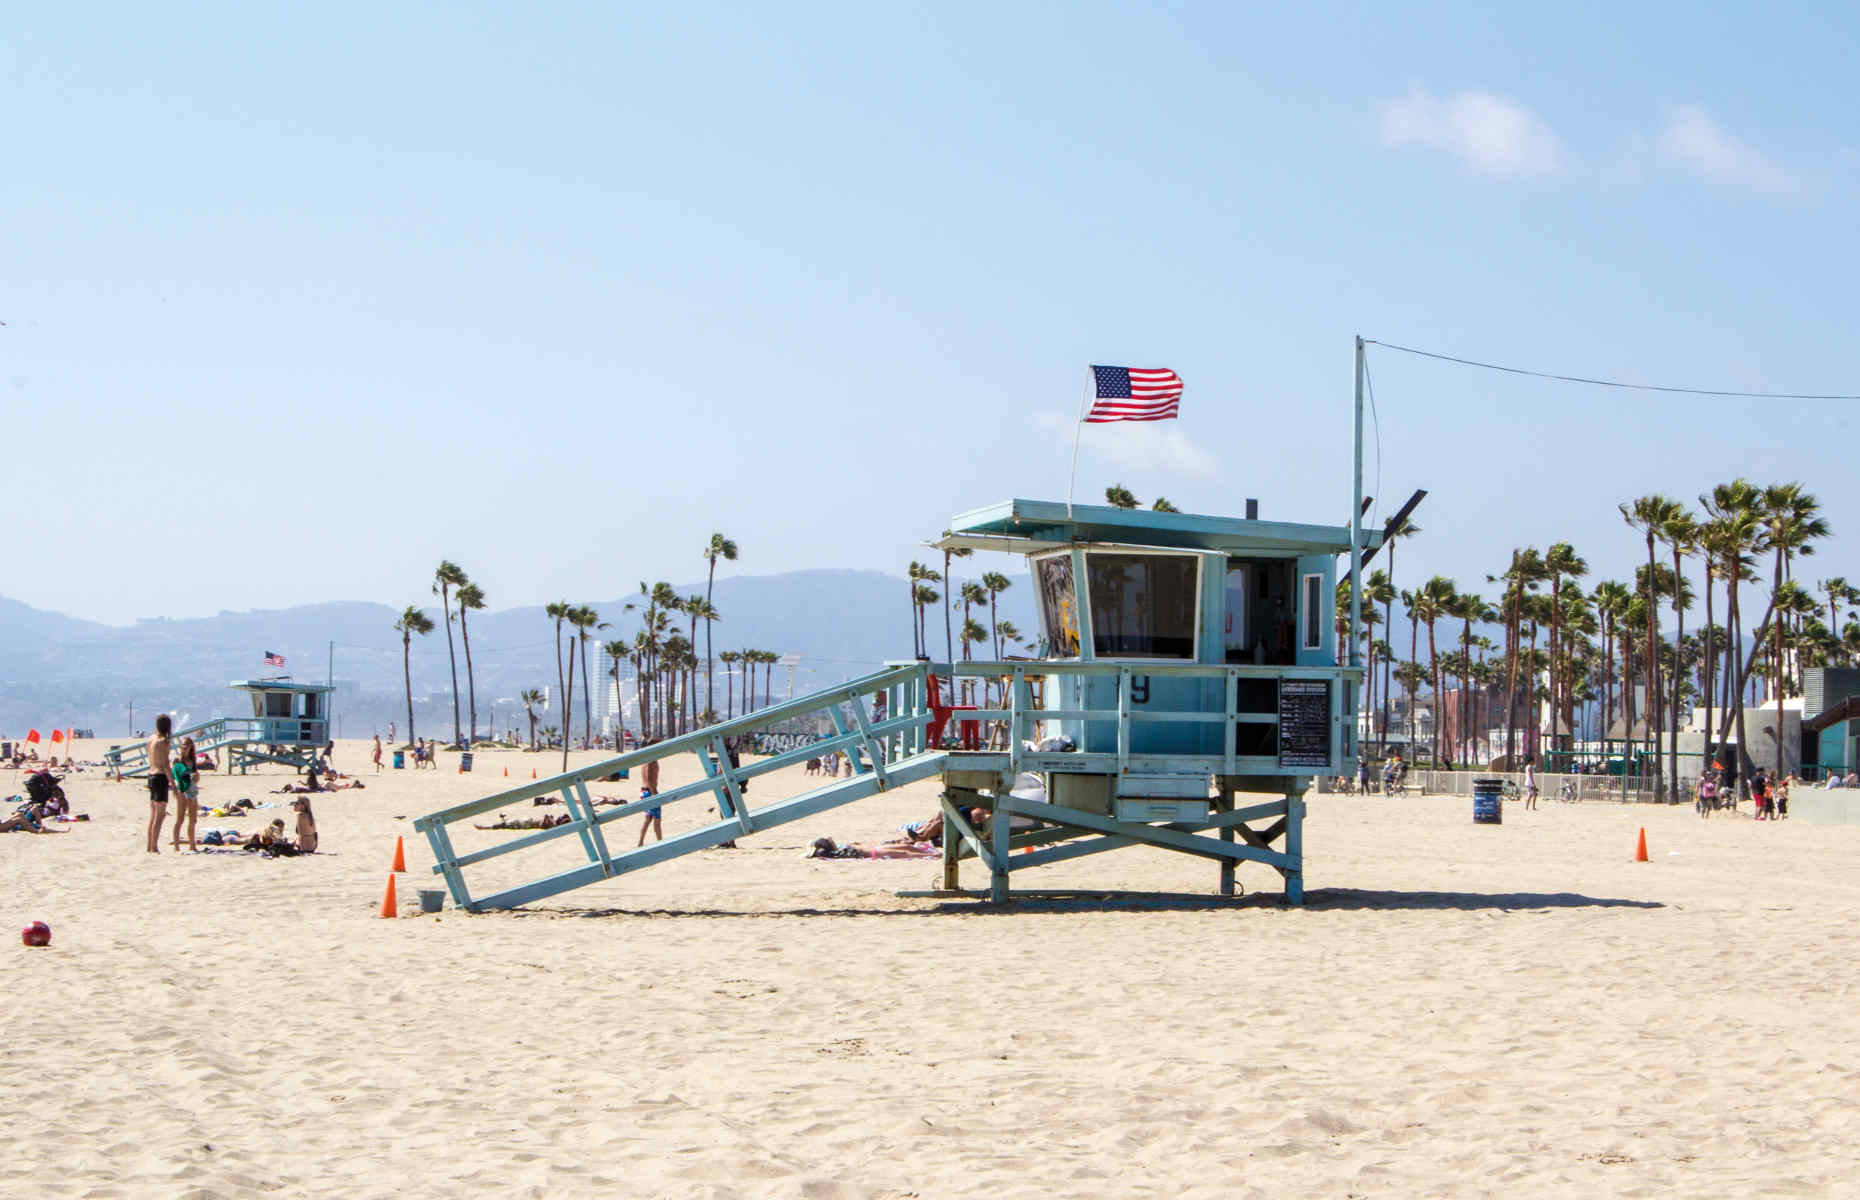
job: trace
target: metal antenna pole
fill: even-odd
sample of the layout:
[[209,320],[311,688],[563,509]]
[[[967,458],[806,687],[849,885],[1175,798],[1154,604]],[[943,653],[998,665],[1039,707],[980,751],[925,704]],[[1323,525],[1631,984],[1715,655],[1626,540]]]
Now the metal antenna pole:
[[1355,338],[1354,365],[1354,448],[1352,497],[1349,508],[1351,516],[1351,597],[1349,665],[1353,668],[1361,668],[1360,636],[1362,617],[1361,605],[1363,590],[1361,571],[1363,547],[1362,543],[1363,435],[1365,356],[1364,341],[1360,335]]

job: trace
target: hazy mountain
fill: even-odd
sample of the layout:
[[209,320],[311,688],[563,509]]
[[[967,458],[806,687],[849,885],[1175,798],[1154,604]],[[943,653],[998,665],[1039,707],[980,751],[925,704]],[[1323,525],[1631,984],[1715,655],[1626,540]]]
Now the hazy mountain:
[[[112,737],[128,733],[132,704],[136,728],[148,727],[156,711],[185,713],[195,720],[229,711],[242,698],[226,690],[227,682],[288,673],[298,680],[323,681],[333,661],[338,693],[335,710],[343,736],[361,736],[391,720],[406,721],[397,607],[370,602],[340,602],[185,619],[149,619],[124,628],[77,620],[0,598],[0,736],[18,737],[30,726],[72,725]],[[911,657],[907,580],[875,571],[819,570],[718,579],[713,600],[724,618],[713,626],[716,652],[752,647],[801,656],[793,679],[796,694],[874,670],[885,660]],[[538,606],[468,614],[481,729],[522,715],[513,698],[524,688],[557,686],[553,623]],[[418,731],[450,733],[452,714],[444,627],[412,646],[411,671]],[[601,674],[611,663],[599,649],[603,640],[631,640],[638,628],[637,595],[589,601],[611,628],[596,631],[590,675],[599,696]],[[1023,575],[1002,598],[1000,615],[1026,631],[1034,628],[1030,590]],[[776,697],[787,695],[788,670],[781,666],[757,676],[758,695],[769,675]],[[455,624],[461,714],[467,704],[464,649]],[[933,653],[943,645],[941,612],[929,615]],[[741,684],[716,679],[718,709]],[[262,665],[267,650],[287,657],[283,671]],[[702,579],[676,587],[679,595],[703,594]],[[575,710],[581,711],[581,667],[577,661]],[[437,621],[437,597],[423,607]]]

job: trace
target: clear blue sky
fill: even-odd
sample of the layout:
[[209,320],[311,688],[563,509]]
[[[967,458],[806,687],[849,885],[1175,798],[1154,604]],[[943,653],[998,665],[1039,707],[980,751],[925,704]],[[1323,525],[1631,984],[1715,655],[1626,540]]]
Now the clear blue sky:
[[[1194,510],[1342,521],[1347,511],[1352,334],[1550,370],[1748,390],[1860,392],[1854,334],[1860,19],[1843,7],[1573,5],[1497,14],[1488,6],[1053,6],[329,5],[283,12],[268,6],[40,5],[14,12],[0,54],[7,91],[0,393],[7,398],[9,596],[109,622],[338,599],[425,603],[431,566],[450,556],[482,580],[493,606],[617,595],[642,578],[694,579],[711,529],[739,540],[744,573],[843,565],[899,571],[951,514],[1011,495],[1062,497],[1085,363],[1175,367],[1188,383],[1179,425],[1093,429],[1085,439],[1080,495],[1115,481]],[[1839,538],[1816,568],[1857,575],[1853,406],[1678,399],[1542,384],[1372,351],[1382,430],[1367,478],[1390,501],[1427,486],[1426,536],[1403,566],[1477,581],[1516,544],[1571,539],[1599,571],[1627,571],[1639,547],[1614,505],[1651,489],[1689,498],[1723,477],[1801,478],[1823,497]]]

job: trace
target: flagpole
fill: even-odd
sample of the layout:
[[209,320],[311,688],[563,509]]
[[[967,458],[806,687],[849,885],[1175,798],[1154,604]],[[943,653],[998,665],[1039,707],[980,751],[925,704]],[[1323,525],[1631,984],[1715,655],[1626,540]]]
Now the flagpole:
[[1068,487],[1067,516],[1070,520],[1073,515],[1073,499],[1080,440],[1082,436],[1082,428],[1092,390],[1091,383],[1093,376],[1088,366],[1087,386],[1082,394],[1079,419],[1075,424],[1075,445]]

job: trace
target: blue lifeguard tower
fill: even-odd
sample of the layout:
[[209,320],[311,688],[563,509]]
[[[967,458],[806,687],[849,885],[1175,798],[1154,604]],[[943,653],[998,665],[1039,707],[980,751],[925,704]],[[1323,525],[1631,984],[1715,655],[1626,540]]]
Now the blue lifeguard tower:
[[[1316,776],[1349,774],[1354,766],[1359,665],[1338,662],[1337,563],[1381,543],[1357,524],[1329,526],[1014,499],[958,516],[936,547],[1026,555],[1037,595],[1043,652],[1035,659],[961,663],[899,662],[857,681],[417,819],[457,904],[470,910],[516,906],[722,843],[934,775],[943,781],[943,890],[958,893],[962,860],[975,857],[989,873],[989,897],[1005,901],[1015,873],[1099,852],[1144,844],[1216,860],[1220,893],[1234,894],[1239,863],[1258,862],[1279,873],[1288,903],[1302,903],[1304,794]],[[450,844],[451,824],[553,793],[564,798],[570,822],[461,855]],[[568,837],[580,839],[587,862],[486,896],[473,896],[465,880],[467,867]],[[702,778],[645,800],[596,810],[586,784],[682,752],[697,755]],[[602,828],[639,811],[689,799],[715,804],[719,819],[652,845],[616,852],[607,845]],[[747,781],[836,748],[849,752],[856,774],[753,809],[744,798]],[[725,740],[784,719],[823,714],[837,732],[822,742],[733,767]],[[970,677],[1001,698],[997,707],[963,711],[952,724],[945,688]],[[990,728],[989,748],[958,748],[956,723]]]
[[[242,773],[256,763],[273,763],[303,769],[330,743],[330,697],[334,690],[333,685],[295,683],[287,678],[230,682],[229,687],[250,696],[251,715],[221,716],[172,733],[176,745],[184,737],[192,737],[199,752],[223,751],[227,774],[236,766]],[[147,750],[145,742],[110,748],[104,755],[106,765],[120,778],[136,777],[147,772]]]
[[[470,910],[518,906],[781,825],[909,782],[940,776],[944,825],[941,894],[960,894],[960,864],[973,857],[989,872],[988,898],[1008,900],[1012,875],[1061,861],[1141,844],[1215,860],[1220,894],[1234,894],[1239,863],[1261,863],[1281,876],[1286,902],[1303,903],[1303,798],[1314,777],[1353,773],[1359,689],[1360,589],[1352,588],[1348,618],[1334,611],[1340,572],[1354,580],[1384,537],[1362,529],[1362,341],[1358,338],[1354,473],[1345,524],[1308,524],[1015,499],[960,515],[935,547],[1025,555],[1037,594],[1042,648],[1035,659],[962,663],[897,662],[861,679],[415,820],[457,905]],[[460,854],[450,842],[453,824],[552,793],[565,802],[568,822]],[[644,800],[595,809],[586,785],[625,769],[684,753],[697,756],[700,778]],[[693,799],[716,807],[717,819],[650,845],[616,851],[605,840],[604,827],[638,812]],[[479,896],[468,886],[467,869],[568,838],[579,840],[582,862]],[[727,740],[795,717],[824,716],[836,732],[825,741],[733,766]],[[765,783],[748,804],[746,782],[836,749],[849,754],[855,773],[769,803]],[[996,707],[956,710],[947,698],[967,678],[982,680]]]

